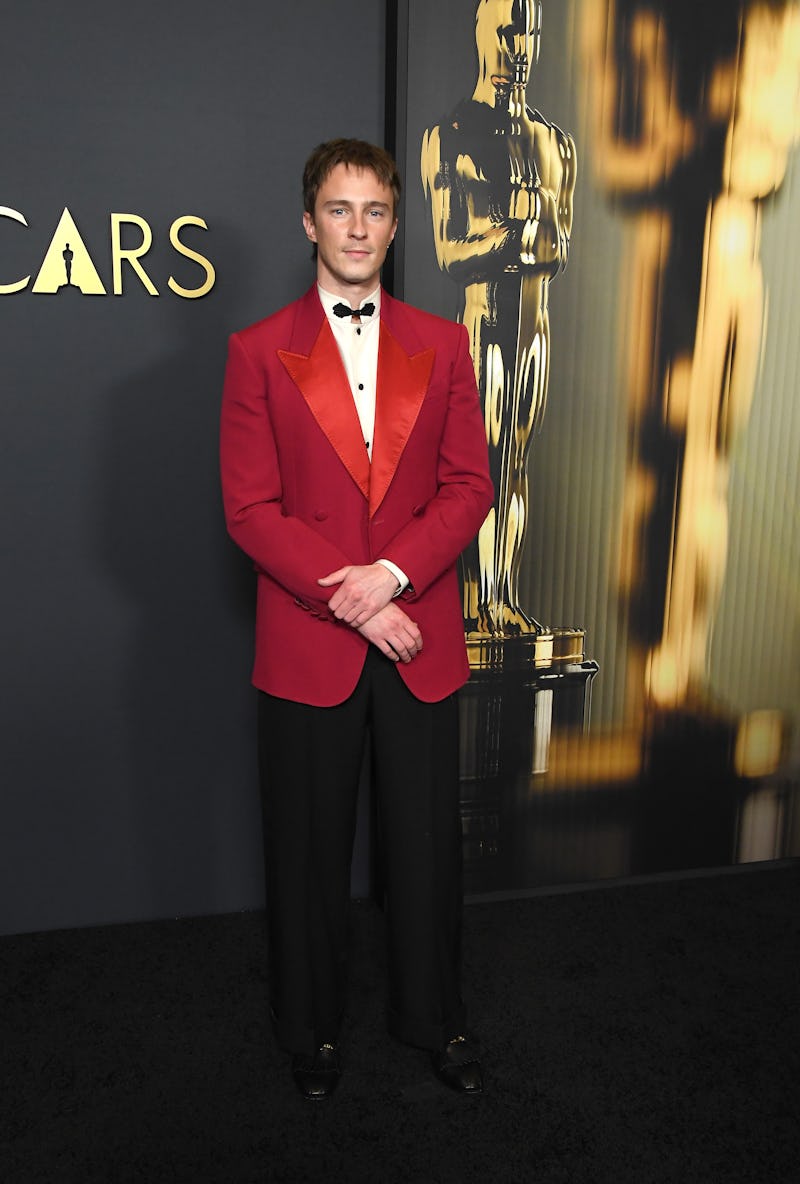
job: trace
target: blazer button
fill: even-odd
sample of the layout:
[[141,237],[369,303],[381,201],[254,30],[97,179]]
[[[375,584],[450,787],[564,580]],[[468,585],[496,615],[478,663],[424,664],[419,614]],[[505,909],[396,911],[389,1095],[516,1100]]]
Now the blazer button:
[[328,517],[328,513],[325,511],[319,510],[315,511],[313,516],[316,521],[325,521]]

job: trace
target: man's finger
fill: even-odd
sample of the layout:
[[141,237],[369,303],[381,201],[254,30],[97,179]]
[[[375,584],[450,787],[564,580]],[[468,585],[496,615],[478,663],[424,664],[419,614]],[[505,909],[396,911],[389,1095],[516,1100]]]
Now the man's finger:
[[398,635],[391,643],[403,662],[408,663],[416,656],[417,648],[413,638],[406,635]]
[[333,584],[342,582],[350,570],[349,565],[333,572],[326,576],[318,579],[318,583],[323,586],[329,586]]
[[406,628],[403,633],[403,638],[408,649],[416,654],[422,647],[422,638],[418,629]]

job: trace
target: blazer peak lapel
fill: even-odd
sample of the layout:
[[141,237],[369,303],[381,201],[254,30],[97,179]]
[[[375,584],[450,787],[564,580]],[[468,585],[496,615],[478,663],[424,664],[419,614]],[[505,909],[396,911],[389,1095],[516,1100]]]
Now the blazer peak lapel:
[[369,498],[370,484],[370,464],[354,402],[337,344],[325,316],[310,354],[306,355],[278,349],[277,353],[285,369],[299,390],[319,426],[365,497]]
[[382,317],[380,324],[380,335],[376,395],[376,409],[369,498],[370,518],[374,515],[384,498],[395,473],[404,449],[415,424],[429,384],[435,355],[433,347],[414,355],[408,355],[391,332]]

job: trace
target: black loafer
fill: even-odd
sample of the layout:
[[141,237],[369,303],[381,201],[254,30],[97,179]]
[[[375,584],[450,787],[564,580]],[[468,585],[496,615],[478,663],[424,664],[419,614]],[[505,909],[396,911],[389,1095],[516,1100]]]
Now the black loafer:
[[432,1065],[439,1080],[456,1091],[471,1094],[481,1093],[483,1086],[482,1070],[475,1047],[465,1036],[459,1036],[447,1043],[443,1049],[434,1051],[431,1055]]
[[298,1089],[304,1098],[313,1101],[324,1100],[332,1095],[341,1077],[341,1069],[337,1047],[330,1044],[324,1044],[311,1056],[296,1053],[292,1060],[292,1074]]

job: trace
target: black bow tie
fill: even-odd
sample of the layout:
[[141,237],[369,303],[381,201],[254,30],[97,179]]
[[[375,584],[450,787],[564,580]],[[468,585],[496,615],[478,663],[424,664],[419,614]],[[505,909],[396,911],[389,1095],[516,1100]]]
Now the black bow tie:
[[375,312],[375,304],[370,302],[363,305],[361,309],[352,309],[344,303],[338,303],[333,306],[333,314],[340,318],[349,317],[361,318],[362,317],[369,317]]

